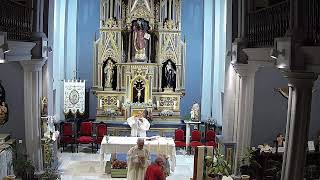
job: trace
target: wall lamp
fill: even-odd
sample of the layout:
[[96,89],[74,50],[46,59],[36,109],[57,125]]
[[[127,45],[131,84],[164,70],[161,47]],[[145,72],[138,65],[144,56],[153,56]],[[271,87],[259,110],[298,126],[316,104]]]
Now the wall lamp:
[[280,55],[284,56],[285,54],[285,49],[283,49],[280,51],[276,49],[272,48],[274,49],[271,49],[270,53],[270,57],[274,59],[278,59],[279,55]]
[[234,51],[230,51],[230,50],[226,52],[226,56],[229,57],[233,55],[236,55],[236,52]]
[[1,49],[2,49],[4,54],[10,52],[10,48],[9,50],[8,45],[9,44],[5,43],[1,45],[0,48]]
[[44,49],[46,51],[49,53],[51,53],[53,51],[51,47],[52,46],[45,46]]

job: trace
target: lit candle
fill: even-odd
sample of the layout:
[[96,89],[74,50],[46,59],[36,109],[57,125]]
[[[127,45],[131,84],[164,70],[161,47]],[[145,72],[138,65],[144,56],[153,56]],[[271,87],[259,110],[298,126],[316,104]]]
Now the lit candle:
[[102,99],[100,99],[100,106],[102,109]]
[[174,103],[173,109],[176,110],[176,106],[177,102],[175,100]]
[[160,144],[158,139],[158,141],[157,153],[159,156],[160,152]]
[[161,107],[160,106],[160,104],[158,100],[157,102],[157,108]]

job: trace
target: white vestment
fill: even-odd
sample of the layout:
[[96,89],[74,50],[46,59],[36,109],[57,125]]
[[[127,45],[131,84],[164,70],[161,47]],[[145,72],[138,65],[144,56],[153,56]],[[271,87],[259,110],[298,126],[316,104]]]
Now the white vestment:
[[148,150],[143,148],[142,150],[138,149],[138,146],[133,146],[128,152],[128,163],[127,180],[144,180],[144,176],[147,168],[150,163],[149,157],[150,159],[150,154]]
[[146,131],[149,130],[150,126],[150,124],[148,120],[144,118],[141,118],[142,119],[142,123],[139,119],[140,118],[135,118],[134,116],[131,117],[126,120],[131,128],[131,136],[134,137],[146,137]]

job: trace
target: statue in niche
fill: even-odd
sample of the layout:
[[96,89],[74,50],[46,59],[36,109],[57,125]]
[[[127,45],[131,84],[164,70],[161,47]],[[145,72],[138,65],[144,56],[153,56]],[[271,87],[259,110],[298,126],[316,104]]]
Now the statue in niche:
[[105,86],[107,88],[112,88],[112,85],[114,73],[114,66],[112,61],[111,60],[107,60],[106,66],[105,66],[104,70]]
[[148,28],[148,24],[146,21],[139,19],[138,20],[133,22],[133,28],[132,26],[133,36],[133,51],[134,59],[137,61],[145,61],[147,58],[146,50],[148,46],[148,42],[150,38],[150,34],[147,32]]
[[133,102],[138,102],[140,103],[144,102],[145,89],[144,82],[140,79],[136,81],[133,86]]
[[200,109],[200,107],[198,103],[196,102],[194,102],[191,108],[190,114],[191,116],[191,120],[194,121],[199,121]]
[[166,88],[174,88],[175,80],[176,71],[175,70],[172,65],[171,61],[168,61],[167,65],[165,67],[165,72],[166,84]]

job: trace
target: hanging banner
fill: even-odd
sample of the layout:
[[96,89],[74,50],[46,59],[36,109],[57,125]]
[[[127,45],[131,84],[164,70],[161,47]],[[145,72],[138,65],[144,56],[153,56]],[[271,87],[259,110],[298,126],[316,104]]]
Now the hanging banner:
[[66,114],[70,112],[71,110],[71,113],[76,114],[77,111],[79,111],[79,113],[83,114],[85,110],[85,81],[77,80],[65,80],[64,83],[64,113]]

